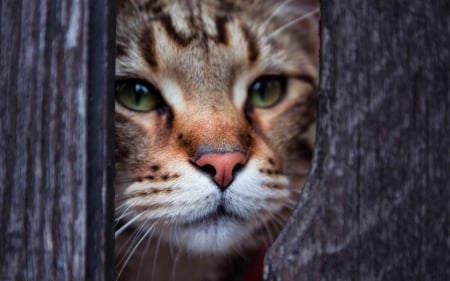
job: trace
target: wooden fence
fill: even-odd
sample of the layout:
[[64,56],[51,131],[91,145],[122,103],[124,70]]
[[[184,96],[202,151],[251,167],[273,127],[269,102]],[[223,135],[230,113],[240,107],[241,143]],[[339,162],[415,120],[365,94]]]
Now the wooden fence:
[[114,20],[112,1],[66,0],[44,0],[38,1],[2,0],[0,6],[1,27],[0,62],[0,80],[2,96],[0,100],[1,131],[0,148],[0,205],[1,230],[0,235],[0,281],[17,280],[56,281],[63,280],[112,280],[113,241],[112,236],[113,204],[111,142],[110,132],[113,119],[113,81]]
[[[319,280],[450,280],[450,2],[446,0],[425,1],[417,0],[372,1],[367,0],[322,0],[321,75],[317,148],[312,172],[294,215],[266,258],[265,277],[269,281]],[[112,231],[113,209],[111,134],[113,110],[114,1],[64,0],[2,0],[0,4],[0,220],[0,280],[112,280]]]

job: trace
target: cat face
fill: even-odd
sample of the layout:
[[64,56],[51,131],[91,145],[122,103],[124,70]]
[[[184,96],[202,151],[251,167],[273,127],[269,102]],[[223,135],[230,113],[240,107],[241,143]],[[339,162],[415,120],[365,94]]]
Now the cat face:
[[310,18],[294,21],[314,9],[307,6],[296,10],[291,7],[257,2],[195,1],[119,1],[117,29],[115,154],[116,158],[116,218],[123,226],[116,235],[126,228],[132,228],[143,237],[157,237],[195,253],[225,253],[271,240],[285,221],[295,203],[311,161],[315,122],[315,92],[317,87],[316,22]]

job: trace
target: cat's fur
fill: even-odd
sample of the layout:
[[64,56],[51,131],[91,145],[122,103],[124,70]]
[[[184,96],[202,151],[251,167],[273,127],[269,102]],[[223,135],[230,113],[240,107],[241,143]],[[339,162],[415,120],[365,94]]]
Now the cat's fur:
[[[310,1],[170,0],[117,0],[117,42],[116,75],[119,82],[129,78],[145,80],[159,90],[163,102],[157,109],[147,112],[135,112],[116,102],[115,152],[116,156],[116,273],[119,280],[194,281],[241,280],[253,258],[273,241],[294,207],[307,173],[312,156],[316,115],[315,100],[318,80],[317,41],[317,13],[309,13],[318,7]],[[265,75],[287,77],[286,92],[281,100],[266,109],[249,106],[247,95],[252,82]],[[208,153],[218,154],[237,153],[244,158],[233,171],[233,181],[225,188],[219,188],[213,180],[212,172],[198,165],[198,159]]]

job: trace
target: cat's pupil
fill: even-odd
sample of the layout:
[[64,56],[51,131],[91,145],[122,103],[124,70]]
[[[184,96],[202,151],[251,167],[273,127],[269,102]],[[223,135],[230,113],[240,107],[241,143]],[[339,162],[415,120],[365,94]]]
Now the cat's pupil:
[[125,107],[133,111],[146,112],[156,109],[159,104],[160,98],[157,90],[144,82],[132,80],[126,80],[117,82],[116,89],[116,97],[117,101]]
[[134,95],[135,105],[138,106],[141,104],[144,95],[148,95],[148,90],[145,86],[138,84],[136,84],[135,87]]

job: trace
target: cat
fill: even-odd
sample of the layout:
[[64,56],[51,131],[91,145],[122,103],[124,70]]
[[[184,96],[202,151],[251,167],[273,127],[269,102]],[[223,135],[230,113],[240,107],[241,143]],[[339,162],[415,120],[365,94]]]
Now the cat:
[[234,0],[116,0],[117,12],[116,43],[115,128],[115,230],[116,280],[197,281],[261,280],[261,262],[265,251],[283,227],[298,199],[312,160],[316,121],[316,94],[318,86],[318,4],[314,1]]

